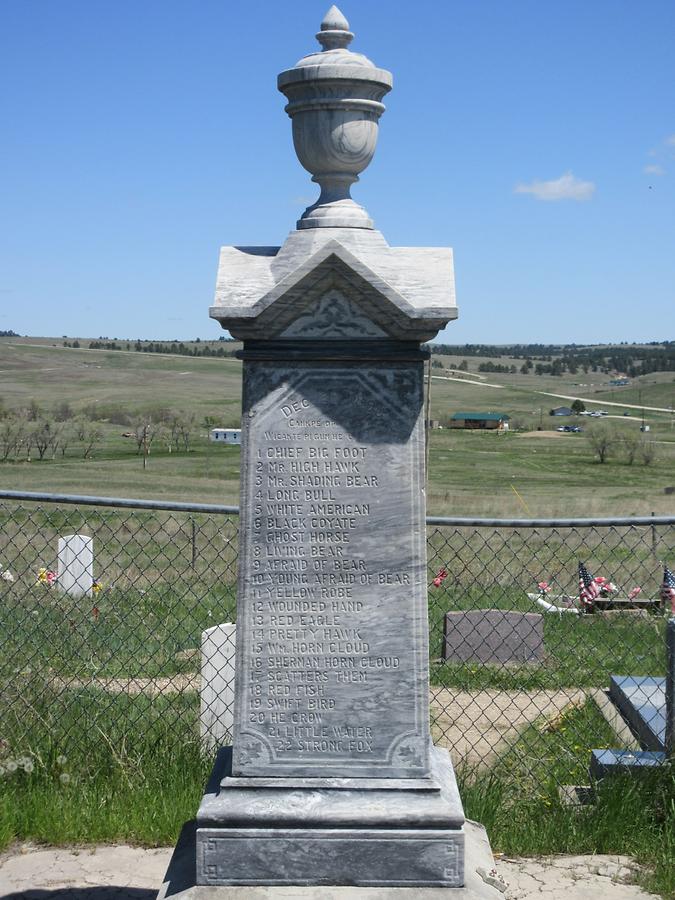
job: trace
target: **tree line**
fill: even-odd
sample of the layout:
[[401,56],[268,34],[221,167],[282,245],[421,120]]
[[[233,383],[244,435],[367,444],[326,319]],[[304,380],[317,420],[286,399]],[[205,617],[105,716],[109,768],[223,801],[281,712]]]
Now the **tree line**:
[[[645,344],[629,344],[588,346],[572,344],[568,345],[518,344],[498,346],[477,344],[457,345],[445,345],[431,344],[429,348],[433,355],[498,358],[503,356],[525,360],[519,370],[522,374],[549,375],[577,374],[581,369],[586,375],[590,372],[608,374],[612,372],[622,372],[632,378],[657,372],[675,371],[675,340]],[[478,371],[487,372],[504,372],[505,366],[488,362],[479,364]],[[505,371],[515,375],[515,368],[510,364]]]
[[[105,410],[91,409],[75,413],[67,402],[57,405],[51,413],[44,411],[34,399],[27,407],[8,411],[0,400],[0,461],[38,460],[64,458],[69,450],[84,459],[91,459],[104,437],[103,423]],[[168,452],[190,452],[198,423],[195,412],[164,409],[136,413],[122,413],[112,417],[128,429],[121,434],[144,460],[144,467],[153,446],[162,446]]]
[[185,343],[181,341],[162,342],[154,341],[145,342],[138,340],[134,342],[113,340],[102,338],[82,342],[77,339],[71,341],[63,340],[63,346],[67,348],[118,351],[133,351],[143,353],[156,353],[196,357],[213,357],[217,358],[234,357],[238,351],[224,348],[224,343],[234,343],[232,339],[222,338],[217,342],[202,342],[199,338],[194,342]]

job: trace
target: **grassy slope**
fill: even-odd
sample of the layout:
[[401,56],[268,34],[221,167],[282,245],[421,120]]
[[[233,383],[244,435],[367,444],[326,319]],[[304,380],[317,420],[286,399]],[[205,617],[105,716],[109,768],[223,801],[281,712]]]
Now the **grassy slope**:
[[[675,481],[675,443],[670,414],[647,413],[652,439],[659,441],[659,458],[652,467],[626,466],[615,459],[602,466],[595,463],[584,435],[468,433],[444,430],[432,433],[428,503],[429,513],[452,515],[622,515],[672,512],[672,500],[663,489]],[[91,404],[133,412],[160,407],[193,410],[201,421],[206,414],[216,416],[223,425],[235,426],[240,418],[241,364],[233,359],[178,357],[131,352],[64,349],[57,339],[0,340],[0,367],[3,401],[9,408],[28,404],[34,397],[47,411],[66,399],[76,411]],[[190,454],[171,454],[154,444],[148,469],[144,471],[132,440],[121,437],[124,426],[103,425],[104,441],[92,460],[82,461],[73,445],[64,459],[0,464],[0,480],[6,488],[234,503],[238,501],[238,449],[210,445],[201,426]],[[535,431],[541,422],[547,431],[563,420],[549,418],[548,410],[558,402],[541,391],[634,401],[638,387],[593,393],[602,383],[582,388],[570,379],[488,373],[482,382],[432,379],[431,417],[443,420],[458,409],[504,411],[527,430]],[[645,377],[641,390],[644,405],[665,405],[674,385],[672,374]],[[640,423],[621,417],[611,420],[619,434],[636,433]],[[481,360],[473,359],[468,363],[474,373]]]

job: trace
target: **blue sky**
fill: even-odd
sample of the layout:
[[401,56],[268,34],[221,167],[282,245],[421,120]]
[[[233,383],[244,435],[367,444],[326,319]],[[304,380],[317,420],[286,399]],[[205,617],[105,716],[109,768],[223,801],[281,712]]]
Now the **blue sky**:
[[[352,48],[395,73],[375,159],[353,192],[391,244],[454,246],[460,318],[439,338],[448,342],[588,342],[672,339],[675,303],[675,69],[673,0],[638,3],[621,0],[398,2],[347,0],[340,5],[356,35]],[[280,244],[317,190],[295,158],[283,96],[276,91],[276,74],[319,45],[313,40],[329,0],[294,0],[290,3],[165,0],[4,0],[0,12],[2,158],[0,176],[0,328],[27,334],[193,339],[220,336],[219,326],[208,318],[220,244]]]

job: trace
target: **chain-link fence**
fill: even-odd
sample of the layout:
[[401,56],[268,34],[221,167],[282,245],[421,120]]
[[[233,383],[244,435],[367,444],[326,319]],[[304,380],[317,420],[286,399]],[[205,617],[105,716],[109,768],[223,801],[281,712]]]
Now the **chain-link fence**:
[[[147,743],[133,744],[139,758],[148,744],[196,742],[208,748],[225,739],[231,726],[233,629],[208,630],[236,620],[237,511],[234,507],[74,497],[4,493],[0,493],[0,764],[20,754],[71,753],[102,744],[113,757],[137,734]],[[430,705],[433,740],[448,749],[466,779],[488,771],[525,792],[547,783],[562,785],[586,783],[591,748],[649,748],[649,738],[626,722],[609,692],[611,676],[662,678],[666,670],[664,604],[660,598],[664,563],[675,559],[675,517],[652,519],[542,521],[429,518],[427,531],[430,645]],[[579,562],[595,580],[580,601]]]

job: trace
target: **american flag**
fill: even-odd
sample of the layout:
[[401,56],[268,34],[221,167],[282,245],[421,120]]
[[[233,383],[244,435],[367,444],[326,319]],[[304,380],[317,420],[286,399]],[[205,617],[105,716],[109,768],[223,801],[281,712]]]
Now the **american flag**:
[[588,571],[585,565],[579,561],[579,595],[582,606],[592,607],[594,599],[599,595],[600,588]]
[[666,605],[670,604],[672,612],[675,616],[675,576],[666,565],[664,568],[663,582],[661,588],[660,597],[664,604]]

